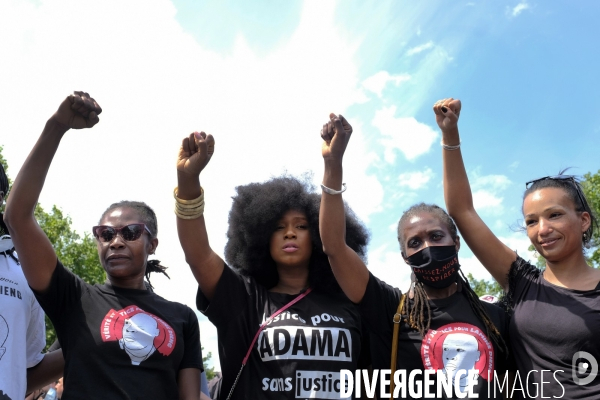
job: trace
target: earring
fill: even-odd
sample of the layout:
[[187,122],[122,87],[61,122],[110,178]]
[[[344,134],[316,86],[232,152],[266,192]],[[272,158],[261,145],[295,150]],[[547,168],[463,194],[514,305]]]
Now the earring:
[[588,233],[586,232],[584,232],[583,235],[582,240],[585,248],[587,249],[591,248],[590,237],[588,237]]
[[409,299],[413,299],[414,298],[414,294],[416,283],[416,277],[414,273],[415,272],[411,273],[411,283],[409,289]]
[[538,252],[536,251],[538,250],[534,250],[533,254],[534,258],[538,259],[540,256]]

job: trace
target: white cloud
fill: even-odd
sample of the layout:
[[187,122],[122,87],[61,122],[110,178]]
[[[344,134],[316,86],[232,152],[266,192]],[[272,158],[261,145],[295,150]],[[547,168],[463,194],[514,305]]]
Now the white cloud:
[[473,193],[473,202],[476,209],[482,211],[489,213],[493,215],[498,215],[503,212],[504,208],[502,203],[504,199],[501,195],[512,183],[505,175],[480,175],[480,168],[476,168],[471,174],[470,180]]
[[427,168],[423,171],[417,171],[400,174],[399,179],[399,185],[408,187],[413,190],[417,190],[425,187],[434,175],[433,171],[429,168]]
[[498,236],[499,240],[511,249],[516,251],[521,257],[527,260],[534,262],[536,261],[536,257],[534,257],[534,252],[527,250],[531,244],[530,240],[524,232],[514,232],[506,236]]
[[475,174],[472,184],[473,188],[488,188],[495,191],[500,191],[504,190],[512,184],[512,183],[506,176],[502,175],[492,175],[480,176]]
[[394,163],[395,159],[395,155],[394,150],[400,150],[408,160],[413,160],[419,156],[428,152],[434,142],[438,138],[438,133],[429,126],[419,122],[414,117],[395,117],[396,110],[396,106],[389,106],[377,111],[372,122],[373,125],[379,129],[383,137],[380,141],[386,147],[384,155],[385,160],[389,163]]
[[516,17],[517,16],[525,10],[530,8],[529,4],[526,2],[521,2],[513,8],[512,7],[511,13],[512,17]]
[[[353,127],[353,133],[344,156],[344,176],[348,185],[348,189],[344,194],[344,198],[352,208],[352,209],[363,221],[368,222],[371,214],[382,210],[382,204],[384,193],[383,187],[375,175],[367,175],[365,172],[372,163],[378,161],[379,157],[374,152],[367,152],[367,141],[363,132],[362,126],[358,120],[348,119]],[[315,175],[315,180],[321,183],[322,173],[320,168],[320,176]]]
[[403,260],[399,246],[396,240],[394,244],[390,239],[389,243],[369,251],[368,264],[368,268],[376,277],[390,285],[396,287],[405,292],[410,285],[410,281],[411,269]]
[[434,45],[432,41],[430,41],[426,43],[409,49],[406,53],[407,56],[411,56],[417,54],[418,54],[426,50],[433,48]]
[[462,256],[459,253],[459,261],[463,272],[466,277],[470,272],[475,279],[481,280],[485,280],[489,281],[493,279],[491,275],[479,261],[475,256]]
[[484,190],[477,190],[473,192],[473,200],[474,206],[476,210],[482,210],[496,212],[500,212],[501,210],[503,198],[499,197],[488,191]]
[[407,74],[391,75],[386,71],[380,71],[375,74],[369,77],[362,82],[363,87],[372,92],[376,94],[381,98],[383,91],[388,83],[392,83],[396,86],[405,81],[410,80],[410,75]]

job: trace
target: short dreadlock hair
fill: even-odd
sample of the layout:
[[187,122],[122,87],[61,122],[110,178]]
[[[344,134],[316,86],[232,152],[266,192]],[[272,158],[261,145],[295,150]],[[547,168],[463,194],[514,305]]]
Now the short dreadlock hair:
[[[309,267],[309,284],[315,291],[340,290],[330,266],[327,255],[323,251],[323,246],[319,232],[319,212],[321,195],[316,193],[312,184],[306,178],[302,180],[288,175],[279,176],[262,183],[253,183],[237,187],[229,217],[229,226],[227,234],[228,241],[225,248],[225,257],[228,264],[243,275],[251,277],[268,290],[278,283],[279,277],[275,263],[270,254],[270,240],[277,223],[287,211],[294,210],[305,214],[308,222],[310,235],[313,247]],[[368,240],[368,234],[365,227],[346,204],[345,210],[346,218],[346,242],[364,261]]]
[[[402,314],[408,316],[408,323],[411,328],[418,330],[423,337],[430,328],[431,314],[428,298],[423,283],[417,281],[414,285],[414,301],[405,301]],[[504,354],[508,354],[508,348],[499,331],[490,318],[481,301],[471,287],[468,280],[460,269],[459,279],[459,285],[464,293],[474,313],[485,326],[486,333]],[[398,238],[403,256],[407,253],[402,235],[403,231],[402,227],[406,221],[417,215],[424,213],[428,213],[438,218],[441,223],[445,225],[454,241],[458,238],[458,230],[452,218],[440,207],[433,204],[419,203],[414,205],[404,212],[398,223]]]
[[[110,205],[103,213],[100,219],[100,221],[111,211],[118,208],[129,208],[135,210],[138,214],[143,222],[151,232],[152,238],[156,238],[158,233],[157,228],[157,218],[153,209],[143,202],[133,201],[128,201],[124,200]],[[146,266],[146,270],[145,274],[148,285],[150,289],[154,289],[150,282],[150,273],[155,272],[162,273],[170,279],[169,275],[166,272],[167,267],[161,265],[159,260],[148,260]]]

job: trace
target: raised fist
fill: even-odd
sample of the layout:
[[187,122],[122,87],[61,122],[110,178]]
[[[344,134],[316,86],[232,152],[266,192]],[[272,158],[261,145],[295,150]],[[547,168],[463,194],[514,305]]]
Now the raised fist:
[[331,158],[342,159],[351,135],[353,131],[352,127],[342,115],[337,115],[331,112],[330,117],[330,121],[324,124],[321,132],[321,136],[324,141],[322,145],[322,156],[325,158]]
[[69,128],[76,129],[90,128],[99,122],[98,116],[102,111],[101,107],[98,104],[88,93],[76,91],[73,94],[68,96],[61,104],[58,109],[52,117],[57,122]]
[[445,131],[457,128],[457,123],[460,115],[461,107],[461,101],[457,99],[448,98],[437,101],[433,106],[433,109],[436,116],[436,121],[441,130]]
[[212,135],[201,132],[195,132],[183,139],[177,162],[177,170],[191,176],[198,176],[209,162],[214,152],[215,141]]

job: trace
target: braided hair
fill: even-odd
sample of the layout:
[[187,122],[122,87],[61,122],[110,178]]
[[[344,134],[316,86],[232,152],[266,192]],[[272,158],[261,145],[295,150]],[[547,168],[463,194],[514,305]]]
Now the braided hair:
[[[135,210],[143,222],[150,231],[153,239],[157,237],[157,220],[156,215],[152,208],[143,202],[133,201],[126,201],[124,200],[110,205],[103,213],[100,219],[101,220],[111,211],[118,208],[129,208]],[[148,285],[147,285],[150,289],[154,289],[150,282],[150,273],[155,272],[162,273],[170,279],[169,275],[166,272],[167,267],[161,265],[159,260],[147,260],[146,265],[145,275]]]
[[[407,322],[410,327],[418,331],[424,337],[430,327],[431,317],[431,310],[426,292],[423,283],[412,281],[411,290],[414,294],[414,301],[405,301],[402,311],[402,315],[407,315],[408,319]],[[459,270],[458,284],[460,289],[465,295],[474,313],[484,325],[487,336],[491,338],[493,342],[504,354],[508,354],[508,347],[497,328],[492,321],[479,298],[470,285],[462,270]],[[403,256],[406,254],[405,242],[402,236],[403,231],[402,227],[405,222],[418,215],[423,213],[427,213],[436,217],[448,230],[452,239],[456,241],[458,237],[458,230],[452,218],[443,209],[436,205],[432,204],[419,203],[414,205],[404,212],[398,223],[398,238]]]

